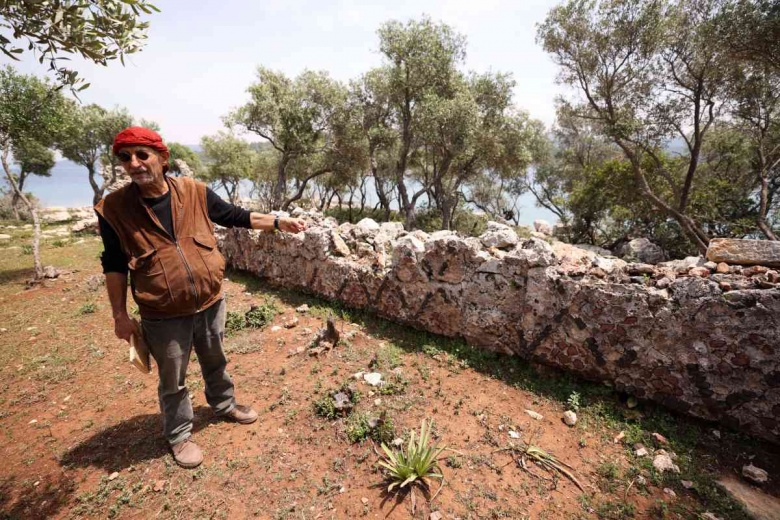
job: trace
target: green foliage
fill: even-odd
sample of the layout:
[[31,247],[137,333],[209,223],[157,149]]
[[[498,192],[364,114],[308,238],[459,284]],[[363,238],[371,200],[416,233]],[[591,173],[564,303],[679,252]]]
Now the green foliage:
[[203,137],[201,142],[205,164],[205,168],[200,171],[199,177],[215,186],[220,186],[225,189],[231,202],[237,202],[239,194],[238,188],[241,180],[252,178],[255,174],[258,164],[259,158],[257,153],[247,141],[238,138],[230,133],[220,132],[216,135]]
[[[81,84],[79,91],[90,85],[83,84],[76,71],[60,65],[60,60],[69,60],[62,54],[77,54],[85,59],[101,65],[118,58],[124,64],[124,56],[140,51],[149,23],[138,20],[142,15],[160,11],[146,0],[121,1],[117,0],[105,0],[98,2],[87,0],[67,0],[55,2],[33,2],[17,0],[11,0],[0,3],[0,27],[5,35],[0,35],[0,51],[13,60],[17,60],[25,50],[33,51],[40,63],[46,62],[56,74],[60,82],[71,87]],[[14,41],[10,40],[6,35],[11,36]]]
[[187,146],[176,142],[168,142],[167,144],[170,153],[169,166],[169,172],[175,175],[179,175],[182,173],[176,161],[179,160],[184,161],[189,168],[193,171],[195,176],[199,176],[200,173],[203,167],[201,162],[200,157],[197,153]]
[[378,390],[381,395],[398,395],[404,393],[410,382],[400,373],[391,373]]
[[342,84],[331,79],[326,73],[307,71],[292,79],[280,73],[260,66],[257,81],[249,87],[251,101],[233,112],[227,119],[228,125],[236,125],[258,135],[271,145],[262,152],[261,170],[257,174],[266,181],[259,183],[271,191],[263,196],[269,199],[270,208],[286,210],[291,203],[301,198],[309,181],[327,173],[345,175],[362,173],[361,168],[366,161],[361,158],[362,148],[357,144],[356,123],[346,105],[346,89]]
[[269,301],[263,302],[263,304],[251,307],[249,311],[245,314],[246,326],[250,328],[260,329],[264,327],[272,321],[279,311],[273,302]]
[[330,394],[324,394],[313,402],[314,413],[319,416],[329,420],[332,420],[337,418],[339,414],[335,407],[334,401]]
[[607,501],[607,502],[600,503],[596,509],[596,513],[601,520],[625,520],[629,518],[634,518],[636,511],[635,506],[625,501],[615,502]]
[[346,433],[347,437],[351,443],[356,443],[361,442],[369,438],[379,443],[389,443],[395,438],[395,433],[392,420],[384,412],[380,418],[370,418],[367,414],[359,412],[354,412],[348,417],[346,423]]
[[580,95],[559,103],[557,149],[545,158],[531,186],[540,204],[555,212],[570,228],[570,240],[604,245],[644,235],[679,256],[697,249],[702,252],[711,236],[757,236],[759,228],[770,239],[778,189],[778,172],[767,166],[780,158],[780,150],[776,146],[780,116],[780,69],[765,66],[773,44],[765,33],[755,36],[757,47],[751,53],[740,44],[755,37],[742,33],[747,20],[769,30],[767,3],[731,2],[692,3],[570,0],[552,9],[539,29],[538,39],[559,65],[559,80],[575,88]]
[[97,305],[93,302],[88,302],[81,306],[81,307],[78,312],[79,315],[91,314],[95,313],[97,310]]
[[581,404],[581,396],[579,392],[573,391],[569,396],[566,401],[569,409],[576,412],[579,411]]
[[389,471],[388,478],[390,482],[388,492],[396,488],[402,489],[409,485],[419,484],[427,487],[426,479],[433,478],[443,479],[439,465],[439,457],[446,448],[435,446],[429,446],[431,421],[427,423],[423,420],[421,426],[419,437],[415,440],[415,431],[411,431],[409,442],[404,450],[403,446],[397,451],[392,450],[383,442],[381,447],[387,457],[378,463]]
[[23,255],[32,255],[33,253],[33,246],[30,244],[23,244],[21,247],[21,251]]
[[245,316],[238,312],[232,311],[227,311],[225,329],[228,336],[235,334],[246,328],[246,320]]

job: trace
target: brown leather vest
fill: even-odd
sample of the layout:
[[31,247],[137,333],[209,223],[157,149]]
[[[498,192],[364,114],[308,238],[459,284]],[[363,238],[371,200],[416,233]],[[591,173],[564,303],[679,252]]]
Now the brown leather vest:
[[108,195],[96,205],[95,209],[114,229],[129,260],[132,294],[142,317],[155,319],[191,315],[207,308],[221,298],[221,287],[226,262],[218,249],[212,223],[209,219],[205,184],[188,178],[165,177],[171,192],[171,208],[175,242],[168,234],[150,207],[143,202],[139,189],[132,183]]

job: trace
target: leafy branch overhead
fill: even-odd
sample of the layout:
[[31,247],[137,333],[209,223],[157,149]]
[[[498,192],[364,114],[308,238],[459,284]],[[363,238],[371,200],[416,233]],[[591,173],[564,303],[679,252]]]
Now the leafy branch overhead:
[[54,71],[60,84],[81,90],[88,87],[75,71],[60,62],[70,59],[62,54],[77,54],[85,59],[104,66],[110,61],[118,59],[124,64],[124,56],[140,51],[147,36],[148,22],[140,20],[141,16],[159,12],[158,8],[145,0],[62,0],[42,1],[4,0],[0,3],[0,28],[9,30],[11,38],[0,33],[0,51],[11,59],[18,60],[20,55],[27,51],[33,51],[41,64],[48,63],[50,70]]

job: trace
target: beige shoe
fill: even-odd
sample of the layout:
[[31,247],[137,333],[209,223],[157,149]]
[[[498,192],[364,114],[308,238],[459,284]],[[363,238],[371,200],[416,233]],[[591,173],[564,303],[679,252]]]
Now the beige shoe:
[[254,422],[258,419],[258,414],[254,410],[247,406],[241,405],[236,405],[230,412],[222,416],[226,419],[242,424],[250,424]]
[[203,455],[201,450],[196,443],[189,438],[177,444],[171,445],[174,459],[178,465],[184,468],[194,468],[200,465],[203,460]]

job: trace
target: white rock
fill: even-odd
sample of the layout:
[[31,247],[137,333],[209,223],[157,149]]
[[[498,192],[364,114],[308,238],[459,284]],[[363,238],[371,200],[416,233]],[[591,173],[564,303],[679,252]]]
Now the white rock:
[[119,473],[117,472],[113,472],[108,476],[108,480],[111,481],[115,480],[119,475]]
[[520,438],[520,434],[517,432],[513,430],[509,430],[508,433],[509,437],[514,439],[518,439]]
[[677,497],[676,496],[676,493],[671,489],[669,488],[665,488],[664,487],[663,492],[673,498]]
[[72,219],[70,213],[64,210],[62,211],[50,211],[56,208],[50,208],[50,210],[46,212],[41,214],[41,220],[46,223],[50,223],[68,221]]
[[527,414],[532,418],[536,420],[542,420],[544,416],[534,411],[526,409],[525,412]]
[[378,386],[382,381],[382,374],[375,372],[370,373],[363,374],[363,378],[370,386]]
[[359,228],[366,231],[377,231],[380,229],[380,225],[372,219],[367,217],[361,220],[357,223],[355,227]]
[[762,484],[766,483],[768,479],[768,475],[767,471],[755,466],[751,463],[742,467],[742,475],[747,479],[757,484]]
[[641,448],[636,449],[634,453],[635,457],[645,457],[649,455],[647,448],[643,447],[639,447]]
[[306,304],[303,304],[298,307],[295,310],[300,313],[304,313],[308,312],[309,308],[310,307]]
[[577,416],[575,412],[571,411],[565,411],[563,415],[563,419],[565,424],[569,426],[573,426],[576,425],[577,421]]
[[552,235],[552,231],[553,231],[552,227],[549,222],[541,219],[536,219],[533,223],[536,232],[542,233],[546,235]]
[[664,472],[671,471],[675,473],[680,473],[679,467],[673,463],[672,459],[667,453],[663,452],[656,455],[653,460],[653,465],[656,470],[662,473]]
[[11,235],[5,234],[0,234],[0,240],[9,240],[12,238]]

